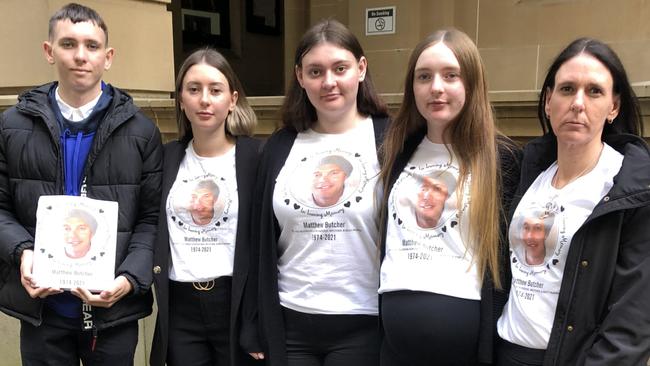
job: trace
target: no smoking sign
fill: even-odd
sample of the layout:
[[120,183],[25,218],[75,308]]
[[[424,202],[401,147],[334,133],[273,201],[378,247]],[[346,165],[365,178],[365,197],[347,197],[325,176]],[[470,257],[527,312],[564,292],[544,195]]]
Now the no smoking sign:
[[373,8],[366,9],[366,35],[370,35],[391,34],[395,33],[395,14],[396,6],[391,7]]

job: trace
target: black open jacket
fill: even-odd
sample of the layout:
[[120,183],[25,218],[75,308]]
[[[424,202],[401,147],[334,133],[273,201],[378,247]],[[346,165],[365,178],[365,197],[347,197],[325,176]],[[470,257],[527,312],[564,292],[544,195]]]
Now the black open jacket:
[[[254,244],[259,245],[252,254],[253,258],[259,258],[256,268],[251,268],[251,275],[258,279],[258,292],[246,296],[246,300],[248,309],[246,317],[252,319],[259,317],[259,332],[262,349],[265,353],[267,365],[278,366],[286,366],[287,362],[284,323],[280,302],[278,286],[277,247],[280,231],[279,226],[274,214],[272,202],[276,179],[290,152],[297,135],[295,131],[284,128],[278,131],[271,136],[265,145],[264,151],[261,158],[255,191],[255,201],[253,205],[254,218],[259,226],[254,235]],[[378,149],[383,139],[383,134],[388,121],[387,117],[373,117],[373,123],[375,135],[375,142]]]
[[[575,233],[571,241],[561,285],[554,321],[543,365],[548,366],[578,366],[587,365],[610,366],[645,366],[650,354],[650,152],[645,142],[636,136],[628,135],[610,135],[603,137],[603,141],[625,156],[622,167],[614,179],[614,185],[595,207],[591,214]],[[557,159],[557,145],[555,135],[546,135],[530,142],[524,149],[520,184],[512,203],[509,220],[524,194],[537,177]],[[503,293],[498,294],[497,313],[500,314],[506,301],[511,281],[509,266],[504,281],[508,286]]]
[[[231,365],[236,366],[244,365],[254,362],[254,359],[240,348],[238,340],[241,327],[241,304],[249,268],[249,258],[250,236],[253,229],[250,218],[251,214],[252,192],[256,174],[260,141],[246,136],[239,136],[236,142],[235,158],[237,189],[239,203],[232,285],[231,302],[230,337]],[[174,141],[164,145],[164,158],[162,192],[162,197],[160,205],[159,229],[154,252],[154,279],[158,313],[150,359],[150,365],[155,366],[163,366],[166,360],[168,343],[169,325],[169,266],[170,258],[169,233],[167,224],[166,205],[167,198],[177,176],[180,164],[184,157],[188,142]]]

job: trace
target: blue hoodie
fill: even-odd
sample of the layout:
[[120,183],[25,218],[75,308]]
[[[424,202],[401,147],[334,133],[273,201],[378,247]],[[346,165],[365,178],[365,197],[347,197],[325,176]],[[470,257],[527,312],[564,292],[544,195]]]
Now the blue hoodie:
[[[112,88],[102,82],[102,94],[90,115],[82,121],[72,122],[66,119],[62,114],[56,100],[55,93],[58,84],[53,85],[48,94],[50,106],[57,120],[60,130],[60,143],[64,167],[64,195],[80,196],[81,186],[84,179],[84,171],[87,158],[93,143],[94,137],[100,124],[112,102],[113,96]],[[59,315],[69,318],[78,318],[81,314],[81,300],[67,291],[63,293],[47,297],[45,303]]]

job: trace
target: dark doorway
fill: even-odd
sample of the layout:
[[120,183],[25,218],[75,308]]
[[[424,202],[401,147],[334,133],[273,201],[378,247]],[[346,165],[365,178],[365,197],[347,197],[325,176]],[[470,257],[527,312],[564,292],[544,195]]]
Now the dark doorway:
[[210,46],[216,48],[228,60],[243,84],[248,96],[284,95],[283,44],[284,23],[283,18],[283,0],[172,0],[169,9],[172,13],[174,41],[174,59],[176,73],[188,54],[200,47]]

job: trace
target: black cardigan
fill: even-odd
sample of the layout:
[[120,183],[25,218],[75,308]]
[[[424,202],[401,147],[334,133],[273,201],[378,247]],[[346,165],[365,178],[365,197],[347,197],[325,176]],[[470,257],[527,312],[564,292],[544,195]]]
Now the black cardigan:
[[[240,323],[240,307],[248,274],[251,225],[251,200],[258,160],[260,141],[249,137],[238,137],[236,143],[235,163],[236,167],[236,176],[239,206],[232,286],[230,331],[231,365],[245,365],[254,362],[253,358],[241,350],[238,346]],[[156,297],[158,308],[158,314],[150,358],[150,365],[155,366],[163,366],[166,360],[168,343],[169,311],[169,233],[167,228],[166,203],[169,192],[177,176],[180,164],[184,157],[188,142],[173,141],[164,146],[162,198],[160,206],[159,229],[154,252],[154,280]]]
[[[498,154],[500,167],[499,171],[501,183],[502,209],[501,231],[503,238],[506,232],[505,214],[509,211],[510,203],[519,183],[521,152],[513,143],[505,138],[497,138]],[[477,354],[480,363],[491,363],[493,346],[496,336],[496,330],[494,324],[496,324],[494,300],[495,289],[490,273],[486,271],[481,289],[480,318],[479,338]],[[407,138],[403,146],[403,151],[397,156],[390,175],[388,189],[385,193],[387,198],[394,184],[426,134],[426,128],[422,128]],[[387,218],[383,217],[381,229],[382,236],[381,249],[381,256],[382,262],[385,255],[385,247],[387,224]],[[507,242],[501,242],[500,265],[508,265],[508,257]]]
[[[259,268],[251,268],[251,276],[258,276],[258,292],[247,297],[248,317],[253,317],[255,312],[254,297],[258,296],[259,329],[260,337],[267,364],[274,366],[285,366],[287,362],[284,323],[279,297],[277,271],[277,243],[280,233],[280,229],[274,214],[272,200],[276,179],[290,152],[296,137],[296,132],[285,128],[278,131],[271,136],[266,144],[261,158],[255,192],[255,198],[253,206],[254,217],[259,223],[259,231],[254,233],[253,243],[259,245],[258,249],[259,257]],[[380,147],[388,121],[387,117],[373,117],[373,123],[376,147]]]

